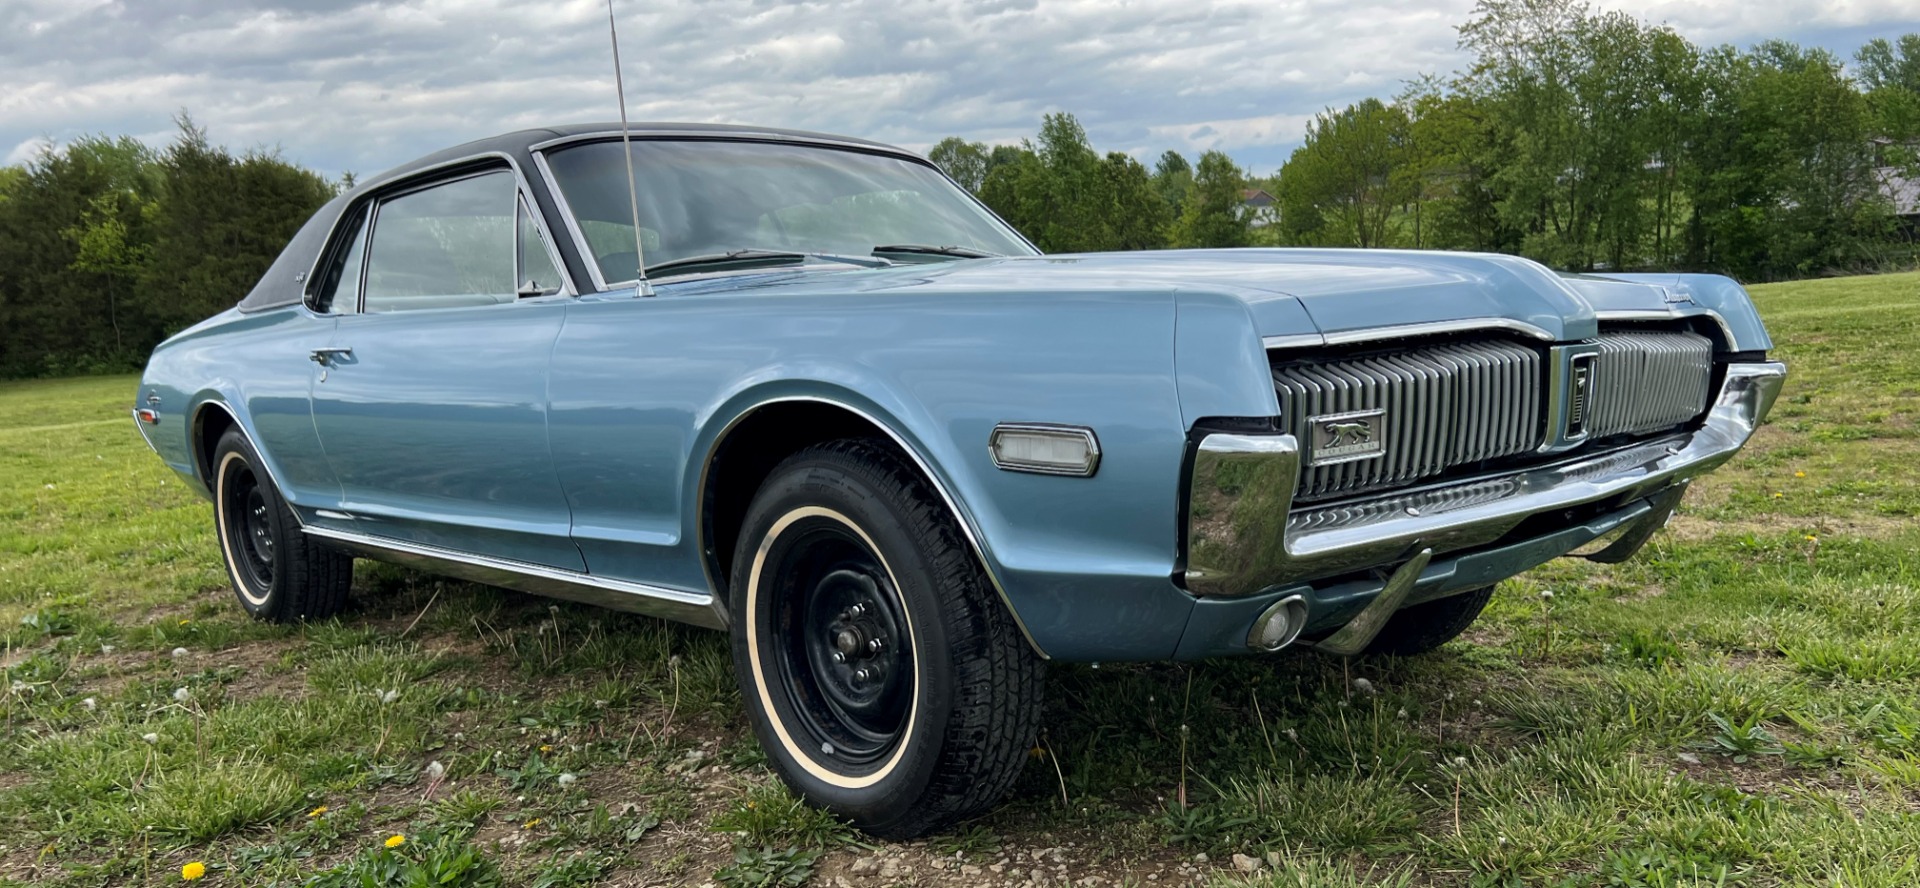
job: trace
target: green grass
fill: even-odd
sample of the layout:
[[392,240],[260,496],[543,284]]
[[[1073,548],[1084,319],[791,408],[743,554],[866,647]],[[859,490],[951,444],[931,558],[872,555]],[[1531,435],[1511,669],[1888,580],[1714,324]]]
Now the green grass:
[[[251,622],[230,599],[211,532],[210,510],[150,455],[125,416],[135,382],[125,377],[0,385],[0,885],[174,885],[184,863],[203,862],[210,885],[399,884],[423,874],[451,885],[746,884],[974,884],[1026,878],[1040,864],[1131,885],[1311,886],[1912,885],[1920,879],[1920,324],[1920,274],[1763,286],[1755,294],[1792,376],[1770,423],[1735,463],[1697,484],[1672,527],[1627,565],[1561,560],[1505,584],[1468,636],[1425,658],[1344,663],[1301,654],[1200,664],[1065,666],[1053,670],[1043,738],[1010,801],[990,816],[919,846],[879,846],[799,804],[770,777],[738,707],[722,635],[362,563],[353,610],[338,620],[290,629]],[[850,866],[876,854],[907,867],[890,876]],[[1234,869],[1234,854],[1261,860],[1251,875]]]

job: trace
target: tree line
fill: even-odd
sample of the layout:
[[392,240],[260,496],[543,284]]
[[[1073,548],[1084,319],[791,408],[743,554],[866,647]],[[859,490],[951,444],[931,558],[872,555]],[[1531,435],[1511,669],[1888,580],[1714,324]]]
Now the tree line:
[[233,305],[248,291],[306,219],[336,193],[336,184],[265,151],[236,154],[210,143],[204,130],[183,117],[175,141],[158,150],[130,137],[89,136],[44,151],[22,166],[0,167],[0,377],[119,372],[139,366],[160,339]]
[[[1174,151],[1160,156],[1151,171],[1125,153],[1095,151],[1072,114],[1047,114],[1035,139],[999,147],[948,137],[929,157],[1048,252],[1255,245],[1447,249],[1518,253],[1563,270],[1699,270],[1756,281],[1913,264],[1915,231],[1897,215],[1888,176],[1920,178],[1920,34],[1869,41],[1847,64],[1828,51],[1774,39],[1747,49],[1696,46],[1670,29],[1568,0],[1482,0],[1458,33],[1472,64],[1448,77],[1426,76],[1391,98],[1370,98],[1317,115],[1286,164],[1273,177],[1253,178],[1221,151],[1206,151],[1193,163]],[[1258,188],[1276,199],[1271,209],[1250,209],[1241,194]]]
[[[1008,146],[945,138],[929,152],[932,160],[1047,252],[1289,245],[1477,250],[1521,254],[1563,270],[1700,270],[1752,281],[1910,265],[1916,261],[1914,226],[1894,212],[1887,176],[1920,177],[1920,34],[1868,41],[1848,62],[1826,51],[1773,40],[1745,49],[1697,46],[1666,27],[1568,0],[1482,0],[1459,32],[1471,64],[1447,77],[1425,76],[1392,97],[1367,99],[1319,114],[1278,174],[1257,179],[1217,149],[1192,158],[1169,150],[1147,164],[1124,152],[1098,152],[1073,114],[1048,114],[1035,138]],[[264,150],[233,154],[183,116],[175,141],[158,150],[131,138],[86,137],[46,150],[22,166],[0,168],[0,377],[110,372],[136,367],[161,338],[230,306],[248,291],[300,224],[342,186]],[[1273,206],[1252,210],[1243,197],[1249,189],[1271,194]]]

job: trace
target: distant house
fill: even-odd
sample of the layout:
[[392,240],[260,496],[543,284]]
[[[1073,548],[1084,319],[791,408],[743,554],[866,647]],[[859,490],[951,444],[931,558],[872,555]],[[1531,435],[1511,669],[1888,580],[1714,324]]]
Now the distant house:
[[[1914,177],[1912,168],[1897,162],[1904,159],[1892,150],[1896,145],[1891,140],[1880,138],[1874,140],[1876,153],[1880,162],[1873,173],[1881,199],[1887,202],[1895,216],[1911,229],[1920,228],[1920,178]],[[1920,151],[1920,147],[1910,143],[1906,147],[1908,152]]]
[[1241,208],[1252,227],[1262,227],[1277,221],[1278,215],[1277,202],[1271,194],[1262,189],[1243,189]]

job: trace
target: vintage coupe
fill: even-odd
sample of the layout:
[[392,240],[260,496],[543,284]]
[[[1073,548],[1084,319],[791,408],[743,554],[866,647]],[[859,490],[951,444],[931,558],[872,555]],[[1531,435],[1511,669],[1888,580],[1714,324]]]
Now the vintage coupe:
[[1263,249],[1045,256],[920,156],[862,140],[760,128],[663,124],[634,128],[630,175],[618,127],[574,126],[514,133],[447,150],[366,181],[316,213],[243,302],[158,346],[137,394],[137,424],[159,456],[213,501],[219,540],[241,605],[267,620],[326,618],[343,607],[355,555],[730,631],[745,707],[775,769],[802,795],[881,837],[915,836],[990,806],[1010,785],[1038,729],[1044,661],[1188,659],[1309,647],[1339,655],[1427,652],[1468,627],[1500,580],[1577,549],[1602,562],[1627,558],[1663,525],[1691,479],[1729,460],[1770,410],[1785,373],[1744,290],[1726,278],[1697,275],[1569,277],[1516,257],[1446,253]]

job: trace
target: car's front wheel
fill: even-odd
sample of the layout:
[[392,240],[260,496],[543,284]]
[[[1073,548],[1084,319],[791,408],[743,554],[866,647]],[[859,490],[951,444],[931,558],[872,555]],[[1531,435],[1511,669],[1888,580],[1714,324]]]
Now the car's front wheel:
[[213,494],[217,530],[228,574],[242,606],[255,617],[280,622],[322,619],[335,615],[344,607],[352,577],[352,557],[311,543],[265,470],[257,452],[238,429],[230,429],[219,440],[213,456]]
[[1043,688],[1043,663],[1021,635],[942,502],[902,457],[876,442],[845,439],[799,452],[776,468],[750,505],[734,560],[730,593],[736,674],[750,718],[775,770],[799,795],[878,837],[898,839],[918,836],[979,812],[997,801],[1015,779],[1036,735]]

